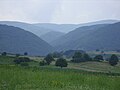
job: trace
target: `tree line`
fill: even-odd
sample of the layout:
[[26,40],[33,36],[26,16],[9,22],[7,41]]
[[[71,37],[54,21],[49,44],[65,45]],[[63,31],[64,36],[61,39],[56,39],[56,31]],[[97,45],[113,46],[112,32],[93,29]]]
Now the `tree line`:
[[[55,61],[55,66],[58,66],[62,68],[63,67],[67,67],[68,63],[67,60],[60,55],[58,54],[52,55],[54,54],[49,54],[43,59],[45,60],[40,61],[39,65],[42,66],[47,65],[51,65],[49,64],[53,61]],[[101,61],[105,60],[103,56],[101,55],[97,55],[94,57],[92,57],[86,53],[76,52],[75,52],[73,56],[72,57],[71,63],[72,62],[73,63],[77,63],[91,61]],[[25,65],[22,63],[33,61],[31,60],[27,57],[19,57],[21,55],[17,54],[16,53],[16,57],[17,57],[19,58],[17,58],[14,60],[15,64],[22,64]],[[114,54],[112,54],[110,58],[107,60],[111,66],[114,66],[118,64],[119,60],[118,56]],[[5,56],[8,54],[5,52],[4,52],[0,55]],[[25,56],[29,54],[27,52],[26,51],[24,54]],[[54,58],[56,58],[56,56],[59,56],[56,61]]]
[[[73,63],[77,63],[91,61],[100,61],[98,62],[103,61],[104,61],[104,59],[102,55],[97,55],[94,57],[93,58],[88,55],[87,53],[75,52],[72,58],[71,62]],[[44,60],[40,62],[40,66],[49,65],[51,65],[49,64],[53,61],[55,61],[54,56],[51,55],[53,54],[48,54],[44,59]],[[56,61],[55,64],[57,66],[58,66],[62,68],[63,67],[67,67],[68,64],[66,59],[64,58],[59,57]],[[118,55],[112,54],[110,58],[109,57],[108,61],[111,66],[114,66],[118,64],[119,60],[120,59],[116,56]]]
[[[97,55],[94,57],[93,58],[91,57],[86,53],[75,52],[74,56],[73,56],[71,61],[75,63],[77,63],[89,61],[101,61],[105,60],[102,55]],[[111,66],[114,66],[118,64],[119,60],[118,56],[114,54],[112,54],[110,58],[107,60]]]

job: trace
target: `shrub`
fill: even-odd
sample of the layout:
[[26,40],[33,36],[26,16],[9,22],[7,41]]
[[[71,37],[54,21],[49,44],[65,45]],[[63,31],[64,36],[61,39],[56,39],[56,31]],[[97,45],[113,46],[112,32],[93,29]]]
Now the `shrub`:
[[24,52],[25,57],[27,55],[29,54],[26,52]]
[[71,61],[77,63],[88,61],[92,60],[91,59],[91,57],[86,53],[75,52],[74,56],[73,56]]
[[85,53],[86,54],[83,54],[84,61],[91,61],[92,59],[89,55]]
[[94,58],[95,62],[96,61],[104,60],[102,55],[96,55]]
[[66,59],[60,58],[58,59],[57,60],[55,64],[57,66],[62,67],[60,68],[64,67],[68,67],[66,66],[68,65]]
[[22,62],[30,62],[31,60],[27,57],[20,57],[16,59],[13,61],[17,64],[20,64]]
[[111,66],[115,66],[118,62],[119,61],[118,57],[114,54],[110,57],[109,63]]
[[77,63],[81,62],[82,61],[83,61],[82,53],[78,52],[75,52],[74,56],[71,58],[74,58],[70,61]]
[[5,52],[4,52],[0,55],[5,56],[8,54]]
[[54,59],[52,55],[48,54],[44,59],[46,62],[48,66],[53,60],[54,62]]

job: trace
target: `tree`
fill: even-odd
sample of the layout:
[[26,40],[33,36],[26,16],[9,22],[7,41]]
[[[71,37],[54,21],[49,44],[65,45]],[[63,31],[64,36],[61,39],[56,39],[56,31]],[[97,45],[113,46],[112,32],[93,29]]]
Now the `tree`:
[[102,55],[97,55],[94,57],[95,58],[93,59],[97,61],[104,60]]
[[119,61],[118,57],[114,54],[110,57],[109,63],[111,66],[115,66],[118,62]]
[[63,67],[67,67],[68,64],[67,63],[66,59],[60,58],[58,59],[57,60],[55,64],[55,66],[58,66],[62,68]]
[[75,52],[74,56],[72,57],[75,58],[81,58],[82,57],[82,53],[78,52]]
[[8,54],[5,52],[4,52],[0,55],[5,56]]
[[70,61],[77,63],[84,61],[83,58],[83,57],[82,53],[78,52],[75,52],[75,53],[72,58],[74,58]]
[[24,52],[24,55],[27,56],[29,54],[26,52]]
[[53,59],[52,55],[48,54],[44,59],[46,62],[48,66],[52,61],[54,61],[54,57]]
[[85,53],[84,55],[83,53],[83,57],[85,61],[89,61],[93,59],[89,56],[89,55]]
[[30,62],[31,60],[27,57],[18,57],[20,58],[16,58],[14,61],[14,63],[19,64],[22,62]]

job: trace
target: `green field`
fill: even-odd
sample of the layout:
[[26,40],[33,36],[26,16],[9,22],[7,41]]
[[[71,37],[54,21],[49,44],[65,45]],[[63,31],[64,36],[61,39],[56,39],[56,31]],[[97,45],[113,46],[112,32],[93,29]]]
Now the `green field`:
[[118,76],[109,76],[102,74],[95,74],[82,72],[71,70],[66,69],[60,70],[62,69],[57,69],[39,68],[25,68],[17,66],[9,65],[1,65],[0,68],[0,90],[120,90],[120,77]]
[[0,90],[120,90],[120,62],[117,66],[113,67],[108,64],[108,62],[92,62],[74,63],[68,62],[68,67],[62,69],[54,65],[55,61],[52,62],[51,65],[47,66],[39,66],[39,62],[44,59],[42,58],[44,57],[29,57],[34,61],[30,62],[29,63],[29,67],[23,67],[19,65],[15,65],[13,62],[13,61],[15,57],[7,56],[4,56],[0,57]]

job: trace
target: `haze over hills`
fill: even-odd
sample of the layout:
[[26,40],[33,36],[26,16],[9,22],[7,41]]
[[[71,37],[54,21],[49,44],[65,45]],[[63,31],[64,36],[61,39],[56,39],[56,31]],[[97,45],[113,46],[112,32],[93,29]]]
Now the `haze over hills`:
[[56,47],[57,50],[66,50],[73,49],[92,50],[98,49],[109,50],[116,50],[120,49],[120,21],[119,23],[111,24],[101,24],[90,26],[86,26],[77,28],[76,30],[72,31],[60,38],[51,43],[52,45]]
[[44,40],[48,42],[50,42],[56,39],[60,36],[64,34],[65,33],[59,32],[56,30],[47,29],[47,27],[39,27],[32,24],[20,22],[10,21],[0,21],[0,24],[4,24],[17,27],[21,28],[27,31],[31,32],[36,35],[43,39]]
[[54,41],[55,40],[60,37],[62,37],[65,33],[60,32],[56,31],[52,31],[50,32],[49,32],[41,36],[41,38],[50,44],[50,42]]
[[38,27],[32,24],[22,22],[10,21],[0,21],[0,24],[4,24],[12,26],[18,27],[33,33],[40,37],[42,35],[48,32],[52,31],[52,30],[41,27]]
[[47,43],[41,39],[37,36],[29,32],[17,27],[10,26],[4,25],[0,25],[0,52],[5,52],[17,54],[15,53],[22,54],[25,52],[28,52],[29,55],[44,55],[48,54],[48,53],[53,51],[53,47],[51,46]]
[[74,30],[75,29],[79,27],[85,26],[89,26],[99,24],[110,24],[115,23],[120,21],[118,20],[102,20],[98,21],[92,22],[80,24],[60,24],[46,23],[39,23],[33,24],[36,26],[50,29],[56,31],[67,33]]
[[[0,21],[1,24],[5,24],[15,26],[14,28],[21,27],[19,28],[25,29],[30,32],[34,33],[36,35],[40,37],[40,39],[42,39],[46,41],[51,45],[55,47],[56,50],[71,50],[75,49],[80,50],[78,49],[86,50],[101,49],[118,49],[118,43],[115,43],[114,47],[113,45],[113,48],[111,46],[107,46],[107,42],[103,41],[107,37],[106,33],[104,33],[107,30],[108,33],[111,34],[108,32],[112,29],[115,29],[112,27],[109,31],[108,29],[109,26],[113,26],[114,24],[115,23],[119,21],[120,20],[101,20],[103,21],[89,22],[91,23],[79,24],[54,24],[46,23],[32,24],[19,22],[5,21]],[[109,45],[110,43],[110,40],[115,40],[117,39],[112,37],[112,36],[113,35],[108,35],[107,41],[109,41],[108,44]],[[69,30],[70,32],[66,34],[62,32],[68,32]],[[103,33],[104,37],[101,37]],[[31,38],[32,37],[29,37],[29,41]],[[102,32],[97,32],[99,31],[104,31]],[[103,44],[101,46],[101,43],[105,43]],[[41,42],[37,39],[39,42],[39,43]],[[100,37],[97,37],[98,35]],[[112,30],[111,33],[113,32]],[[116,35],[118,34],[117,32]],[[100,43],[97,42],[99,41]],[[44,49],[44,44],[43,47]],[[60,30],[61,32],[59,32]],[[14,42],[16,42],[15,40]],[[97,33],[97,36],[96,35]],[[32,45],[32,42],[31,43]],[[41,47],[42,49],[42,46]]]
[[[0,24],[6,24],[7,25],[18,27],[33,33],[36,35],[40,37],[42,36],[43,39],[46,40],[45,34],[48,35],[48,37],[49,37],[49,34],[46,33],[50,33],[50,32],[53,33],[52,35],[53,35],[52,37],[56,39],[57,39],[55,34],[54,34],[56,30],[57,34],[59,36],[61,35],[61,32],[63,32],[63,33],[67,33],[74,30],[75,29],[79,27],[82,27],[82,26],[90,26],[90,25],[96,25],[96,24],[112,24],[112,23],[115,23],[118,22],[118,20],[101,20],[101,21],[96,21],[96,22],[83,23],[83,24],[51,24],[51,23],[38,23],[38,24],[30,24],[30,23],[19,22],[19,21],[0,21]],[[50,39],[49,38],[47,39],[48,42],[51,42],[52,41],[51,38]],[[50,36],[51,36],[51,33]],[[52,31],[54,31],[52,32]],[[59,32],[60,32],[60,33]],[[44,37],[45,37],[45,38]],[[50,41],[49,40],[50,40]]]
[[68,33],[68,32],[73,30],[77,28],[79,26],[76,24],[60,24],[46,23],[37,23],[33,25],[40,27],[45,27],[49,29],[51,29],[55,31],[63,32],[64,33]]

